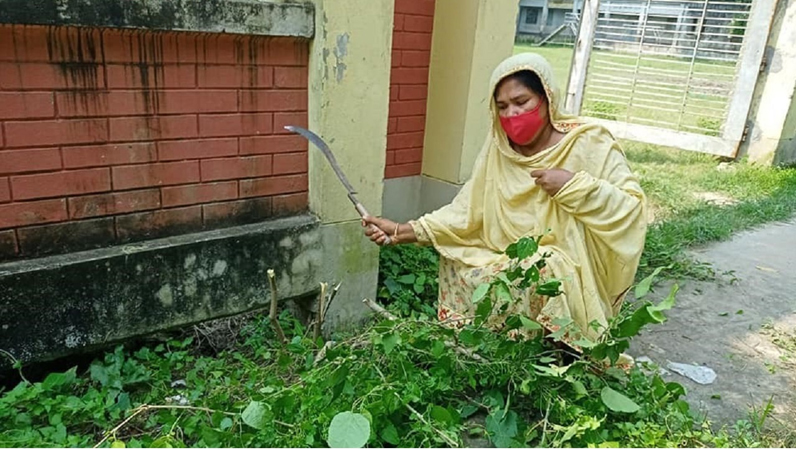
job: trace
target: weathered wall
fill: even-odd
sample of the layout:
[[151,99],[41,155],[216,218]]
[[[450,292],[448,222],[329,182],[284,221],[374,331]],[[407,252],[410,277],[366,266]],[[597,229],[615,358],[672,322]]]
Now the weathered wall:
[[425,125],[426,104],[428,89],[428,81],[435,0],[395,0],[395,10],[392,48],[390,88],[390,107],[387,142],[387,159],[385,173],[386,179],[420,175],[421,171]]
[[307,124],[307,82],[308,40],[187,33],[163,33],[80,28],[0,25],[0,260],[81,250],[259,221],[306,210],[308,201],[307,144],[301,137],[284,134],[283,124]]
[[[281,307],[286,306],[286,300],[313,293],[320,280],[324,237],[315,218],[302,216],[256,224],[148,241],[140,244],[0,264],[0,347],[24,362],[46,360],[156,331],[239,313],[269,305],[271,301],[266,272],[270,268],[276,270]],[[1,358],[0,367],[8,367],[8,359]]]
[[148,30],[185,31],[246,34],[255,35],[312,37],[314,29],[313,10],[309,2],[298,0],[289,1],[223,0],[0,0],[0,23],[34,25],[68,25],[117,28],[135,28]]

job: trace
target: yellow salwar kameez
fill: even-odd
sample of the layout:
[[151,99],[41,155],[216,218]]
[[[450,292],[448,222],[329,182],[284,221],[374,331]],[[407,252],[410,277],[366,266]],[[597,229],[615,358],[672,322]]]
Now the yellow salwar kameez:
[[[560,113],[549,64],[539,55],[526,53],[513,56],[497,67],[492,76],[489,90],[492,125],[469,180],[450,204],[411,223],[420,244],[433,245],[441,255],[439,284],[440,288],[438,315],[440,320],[451,322],[472,317],[475,308],[471,301],[474,290],[507,266],[506,248],[523,236],[542,236],[539,253],[549,253],[545,276],[563,279],[562,295],[547,299],[529,291],[513,293],[520,299],[501,316],[491,318],[488,324],[498,327],[508,314],[522,314],[553,330],[558,328],[551,323],[557,318],[570,319],[587,338],[597,338],[600,332],[589,325],[595,321],[603,327],[616,315],[633,280],[644,244],[646,229],[645,198],[637,178],[630,170],[620,146],[607,129]],[[559,143],[527,158],[514,150],[500,124],[493,94],[497,85],[507,75],[529,69],[537,74],[545,87],[552,126],[565,135]],[[533,182],[532,170],[564,168],[575,176],[552,197]]]

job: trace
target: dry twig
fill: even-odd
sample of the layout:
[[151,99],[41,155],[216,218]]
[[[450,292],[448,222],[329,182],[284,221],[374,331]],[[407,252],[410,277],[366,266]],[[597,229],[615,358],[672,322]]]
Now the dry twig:
[[275,273],[273,269],[268,269],[267,274],[269,281],[271,293],[271,298],[269,318],[272,326],[282,346],[284,347],[287,341],[286,337],[277,317],[277,303],[278,299],[276,282],[275,277]]

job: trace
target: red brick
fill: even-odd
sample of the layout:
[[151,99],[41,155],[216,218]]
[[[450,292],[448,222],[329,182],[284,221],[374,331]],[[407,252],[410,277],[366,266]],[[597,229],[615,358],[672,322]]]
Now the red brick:
[[245,136],[271,134],[273,130],[272,125],[273,115],[270,113],[260,113],[258,114],[226,114],[204,115],[199,116],[199,134],[203,137]]
[[220,65],[198,66],[198,85],[203,88],[249,88],[256,89],[269,88],[273,86],[273,71],[272,67],[260,66]]
[[268,63],[272,65],[281,66],[295,66],[308,64],[309,46],[309,41],[292,39],[293,38],[274,38],[269,40],[268,45]]
[[137,165],[129,166],[112,167],[113,185],[115,190],[135,189],[143,187],[172,185],[194,183],[199,182],[199,161],[186,161],[180,162]]
[[404,67],[419,67],[428,68],[430,65],[430,51],[415,51],[405,50],[402,52],[401,65]]
[[397,132],[398,128],[398,118],[391,118],[389,119],[388,120],[388,133],[393,133]]
[[5,122],[6,142],[6,147],[18,147],[96,143],[106,142],[108,138],[108,125],[106,119],[90,119],[86,120],[65,120],[43,121]]
[[58,172],[53,173],[11,177],[12,194],[15,201],[51,197],[109,191],[111,187],[111,181],[109,169],[104,168]]
[[395,151],[390,151],[387,151],[386,164],[384,165],[389,166],[390,166],[394,164],[395,158]]
[[192,115],[184,116],[148,117],[129,117],[109,119],[110,125],[110,140],[114,142],[136,141],[160,139],[169,139],[192,138],[198,137],[197,117]]
[[234,35],[213,34],[204,36],[198,41],[198,59],[205,64],[237,64],[241,65],[256,64],[267,64],[267,39],[259,37]]
[[277,88],[306,88],[308,84],[308,75],[306,67],[274,67],[274,83]]
[[161,189],[163,207],[180,206],[214,202],[233,199],[237,198],[238,192],[238,185],[237,181],[230,181],[226,182],[169,187],[165,187]]
[[420,101],[401,101],[391,102],[389,108],[389,117],[399,117],[425,115],[426,106],[426,100]]
[[205,160],[201,160],[201,177],[202,181],[210,181],[232,179],[252,178],[268,176],[272,174],[272,155],[263,155],[265,156],[242,157]]
[[393,134],[388,136],[387,141],[387,150],[393,150],[417,147],[422,147],[424,138],[424,132],[416,132],[414,133]]
[[236,155],[238,152],[238,142],[237,138],[230,138],[226,139],[188,140],[158,142],[159,158],[160,161],[165,161],[191,159],[210,158]]
[[272,136],[240,138],[240,155],[258,154],[287,153],[305,151],[308,149],[308,145],[307,140],[300,136],[294,135],[288,135],[284,136]]
[[390,179],[403,177],[420,175],[422,168],[422,163],[409,163],[411,164],[398,165],[394,165],[386,167],[385,174],[385,178]]
[[277,216],[291,215],[307,211],[308,207],[308,192],[300,192],[292,194],[276,196],[272,197],[272,202],[273,214]]
[[397,118],[397,127],[396,131],[400,133],[423,131],[425,126],[425,116],[416,116],[414,117],[403,117]]
[[267,196],[305,191],[308,189],[308,178],[306,174],[300,175],[293,175],[244,180],[240,180],[240,198],[250,197]]
[[430,16],[434,16],[435,4],[435,0],[396,0],[395,5],[395,14],[409,14]]
[[0,89],[9,90],[38,90],[61,89],[78,89],[82,91],[105,88],[104,79],[104,71],[103,66],[88,64],[79,68],[69,69],[63,69],[54,64],[17,62],[12,64],[4,63],[3,69],[0,73]]
[[55,99],[58,106],[58,113],[60,117],[118,116],[135,115],[142,115],[155,112],[154,107],[158,100],[152,93],[144,91],[114,91],[110,92],[58,92]]
[[56,222],[67,220],[66,199],[54,199],[49,200],[30,202],[19,202],[2,205],[0,205],[0,228],[9,228],[37,224]]
[[15,174],[40,171],[47,171],[61,168],[61,157],[58,148],[52,148],[48,149],[12,150],[0,151],[0,174]]
[[155,143],[130,143],[128,144],[117,144],[94,146],[63,147],[62,149],[64,168],[74,168],[131,164],[152,162],[157,160],[157,151]]
[[403,85],[408,84],[420,84],[427,85],[429,70],[428,68],[396,68],[391,71],[391,84],[399,84]]
[[108,64],[106,68],[108,80],[108,88],[113,89],[138,89],[191,88],[196,87],[196,66],[192,64],[141,65],[130,65]]
[[229,202],[215,203],[202,206],[203,212],[204,223],[206,227],[217,227],[248,224],[262,221],[272,217],[272,197],[261,197]]
[[123,242],[164,237],[199,231],[202,229],[202,206],[198,205],[181,208],[169,209],[138,213],[116,217],[116,231],[118,239]]
[[238,93],[234,90],[199,90],[195,91],[164,91],[159,94],[158,112],[162,114],[179,114],[202,113],[225,112],[236,112],[238,109]]
[[112,246],[115,242],[114,218],[110,217],[66,222],[21,228],[17,230],[21,255],[28,257],[41,256],[57,253],[67,253]]
[[133,31],[110,29],[103,32],[104,58],[107,63],[131,63],[149,66],[171,63],[192,63],[197,61],[196,48],[196,34],[182,33],[164,33]]
[[308,169],[308,156],[306,152],[299,153],[277,154],[273,156],[273,174],[276,175],[288,174],[307,173]]
[[430,51],[431,49],[432,35],[427,33],[396,32],[393,37],[393,49],[402,50],[423,50]]
[[55,116],[55,110],[52,93],[28,92],[5,92],[0,94],[0,120],[5,119],[50,118]]
[[240,92],[240,110],[243,112],[259,112],[282,111],[305,111],[308,107],[307,90],[295,91],[245,90]]
[[289,134],[290,132],[283,127],[290,125],[300,126],[306,128],[308,127],[308,113],[306,112],[290,113],[274,113],[274,120],[273,131],[277,134]]
[[147,190],[142,190],[123,192],[117,192],[105,194],[69,198],[68,202],[70,215],[70,219],[80,219],[101,216],[113,215],[147,210],[158,209],[161,205],[159,189],[149,189]]
[[394,22],[393,31],[402,31],[404,26],[404,19],[405,15],[396,13],[394,16]]
[[422,162],[422,148],[414,148],[410,149],[395,150],[395,159],[394,164],[399,165],[405,164],[412,163]]
[[10,202],[11,198],[10,186],[8,178],[0,178],[0,203]]
[[426,85],[401,85],[400,88],[400,92],[399,96],[400,100],[426,100],[428,93],[428,89]]
[[391,68],[394,69],[401,66],[401,61],[402,51],[393,49],[391,53]]
[[64,27],[60,26],[41,29],[40,33],[44,35],[47,42],[48,62],[74,64],[82,68],[85,64],[94,63],[102,63],[103,58],[102,51],[102,39],[99,29],[84,27]]
[[32,62],[34,61],[45,62],[49,61],[46,28],[42,27],[26,26],[18,26],[4,25],[0,27],[0,61],[21,61]]
[[397,85],[392,85],[390,88],[390,101],[394,101],[399,99],[400,87],[400,86],[396,84]]
[[404,18],[403,27],[403,31],[412,32],[418,32],[431,33],[433,29],[433,17],[429,16],[410,15],[406,15]]

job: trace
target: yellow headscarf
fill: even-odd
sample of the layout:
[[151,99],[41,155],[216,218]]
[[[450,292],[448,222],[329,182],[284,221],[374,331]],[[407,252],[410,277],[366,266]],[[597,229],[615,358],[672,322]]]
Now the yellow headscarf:
[[[541,241],[542,250],[554,253],[548,264],[555,276],[565,278],[563,300],[550,302],[547,308],[551,316],[572,316],[583,328],[596,319],[603,323],[615,313],[626,291],[632,283],[643,246],[646,230],[643,193],[636,177],[630,172],[621,148],[607,129],[597,124],[581,124],[578,119],[561,112],[550,66],[541,55],[525,53],[506,58],[495,70],[491,78],[489,89],[492,124],[483,148],[476,161],[472,175],[451,204],[420,218],[418,222],[442,256],[472,266],[483,266],[505,260],[504,249],[523,236],[541,235],[550,230]],[[530,70],[538,75],[545,89],[552,125],[566,136],[557,144],[532,156],[524,156],[514,150],[501,126],[493,94],[498,83],[507,76],[523,70]],[[552,198],[535,184],[530,174],[535,169],[565,168],[576,175]]]

